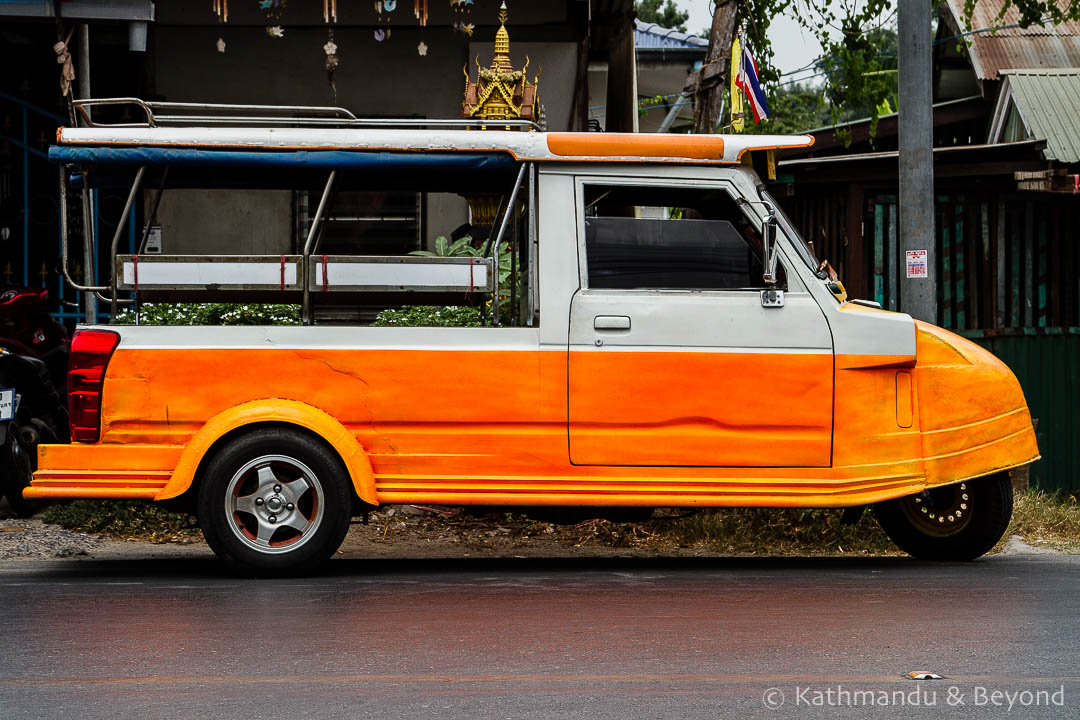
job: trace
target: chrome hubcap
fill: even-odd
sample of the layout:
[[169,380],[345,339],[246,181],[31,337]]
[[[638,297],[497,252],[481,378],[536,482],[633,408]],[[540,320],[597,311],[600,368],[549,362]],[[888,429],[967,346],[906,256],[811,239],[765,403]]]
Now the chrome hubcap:
[[244,544],[263,553],[276,554],[293,551],[310,539],[321,523],[324,507],[324,497],[321,485],[314,473],[303,463],[291,457],[276,455],[266,455],[252,460],[239,469],[231,479],[227,490],[225,508],[231,530]]

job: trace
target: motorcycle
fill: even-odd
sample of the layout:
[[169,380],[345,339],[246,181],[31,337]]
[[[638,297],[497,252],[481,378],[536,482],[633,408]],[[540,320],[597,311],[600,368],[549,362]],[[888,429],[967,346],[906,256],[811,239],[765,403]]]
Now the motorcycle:
[[0,496],[6,496],[13,512],[20,517],[30,516],[40,508],[40,504],[22,498],[22,489],[29,485],[37,463],[37,446],[42,443],[66,443],[69,439],[68,417],[66,405],[66,373],[69,341],[66,329],[48,313],[48,291],[22,288],[9,288],[0,294]]

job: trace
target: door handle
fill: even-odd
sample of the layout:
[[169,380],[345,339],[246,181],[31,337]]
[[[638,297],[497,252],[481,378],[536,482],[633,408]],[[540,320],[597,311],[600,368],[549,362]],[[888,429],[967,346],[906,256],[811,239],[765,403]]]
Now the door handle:
[[594,317],[594,330],[629,330],[631,327],[631,318],[627,316],[615,316],[602,315]]

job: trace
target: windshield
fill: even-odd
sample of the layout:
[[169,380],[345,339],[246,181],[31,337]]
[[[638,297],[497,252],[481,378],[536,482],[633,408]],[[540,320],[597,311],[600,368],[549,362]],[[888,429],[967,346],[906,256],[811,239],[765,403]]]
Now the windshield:
[[798,254],[808,267],[816,273],[819,263],[809,246],[803,238],[795,229],[788,218],[774,198],[762,186],[758,191],[762,200],[769,203],[773,207],[780,226],[785,235],[793,240],[793,244]]

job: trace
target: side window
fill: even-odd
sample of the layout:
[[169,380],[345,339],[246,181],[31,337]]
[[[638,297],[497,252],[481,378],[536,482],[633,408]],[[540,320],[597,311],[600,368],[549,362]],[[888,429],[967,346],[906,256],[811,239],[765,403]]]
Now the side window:
[[[589,288],[607,289],[665,289],[708,290],[753,289],[763,287],[760,233],[728,192],[717,188],[587,185],[584,189],[585,241]],[[778,268],[778,287],[786,287],[782,268]]]

